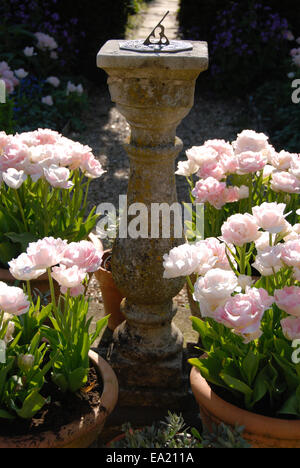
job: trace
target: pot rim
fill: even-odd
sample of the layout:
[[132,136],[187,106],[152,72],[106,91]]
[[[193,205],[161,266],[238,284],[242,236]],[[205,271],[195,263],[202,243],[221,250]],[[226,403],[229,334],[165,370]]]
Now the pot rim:
[[117,403],[119,390],[118,381],[115,373],[109,364],[96,352],[89,350],[89,358],[98,370],[103,382],[103,389],[99,406],[93,408],[88,414],[83,416],[79,419],[63,426],[58,431],[47,431],[34,435],[27,434],[27,435],[8,437],[0,436],[0,448],[58,448],[68,445],[78,438],[78,434],[82,432],[86,433],[94,431],[99,424],[109,416]]
[[200,370],[193,366],[190,375],[190,381],[193,394],[200,407],[202,407],[214,416],[229,425],[234,426],[237,424],[245,428],[245,432],[257,434],[266,437],[268,435],[278,439],[300,439],[300,420],[292,420],[282,419],[265,416],[242,409],[220,398],[211,388],[209,384],[201,374]]

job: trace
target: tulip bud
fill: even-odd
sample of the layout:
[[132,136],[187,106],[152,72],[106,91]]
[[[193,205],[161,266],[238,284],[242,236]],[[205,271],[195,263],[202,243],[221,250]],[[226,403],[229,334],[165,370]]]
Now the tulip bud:
[[27,372],[33,367],[35,358],[34,357],[33,355],[29,354],[25,355],[20,355],[18,358],[18,365],[20,369],[24,372]]

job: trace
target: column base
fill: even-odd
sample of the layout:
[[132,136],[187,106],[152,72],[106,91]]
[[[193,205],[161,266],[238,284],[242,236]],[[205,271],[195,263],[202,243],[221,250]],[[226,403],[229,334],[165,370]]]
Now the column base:
[[[190,366],[187,361],[190,356],[190,350],[185,349],[176,359],[166,362],[154,363],[151,365],[153,378],[150,382],[149,375],[147,375],[147,367],[143,373],[143,367],[139,366],[132,366],[132,363],[121,358],[116,362],[112,361],[108,352],[106,358],[109,363],[113,368],[118,378],[119,386],[119,392],[118,407],[148,407],[173,410],[173,411],[180,410],[187,402],[191,400],[191,393],[189,381]],[[140,381],[140,385],[137,385],[137,376]]]
[[187,360],[190,358],[198,355],[198,350],[195,349],[196,343],[188,343],[186,348],[183,350],[181,387],[177,389],[147,388],[139,387],[127,388],[120,385],[118,404],[108,420],[106,425],[100,437],[102,442],[105,443],[122,432],[123,423],[130,422],[133,427],[138,428],[139,427],[150,426],[154,423],[165,419],[169,412],[182,415],[186,424],[190,427],[195,427],[199,429],[201,426],[201,421],[199,417],[199,407],[192,393],[189,382],[189,376],[191,367]]
[[142,388],[144,394],[146,393],[148,388],[153,388],[162,393],[164,389],[176,391],[182,387],[182,352],[181,352],[171,359],[157,362],[134,362],[127,359],[118,353],[114,353],[113,344],[107,355],[107,360],[114,370],[118,378],[119,384],[121,387],[129,389],[129,393],[134,391],[132,389]]
[[[119,394],[118,407],[135,407],[168,409],[174,411],[180,410],[193,400],[190,387],[189,376],[191,367],[188,362],[188,358],[198,355],[198,350],[194,348],[196,344],[190,343],[176,359],[166,362],[152,363],[151,366],[153,378],[151,382],[147,373],[147,366],[143,372],[143,366],[132,366],[132,363],[121,358],[117,363],[110,359],[110,352],[107,353],[106,358],[115,371],[118,378],[119,386]],[[139,379],[140,384],[136,385]]]
[[119,388],[119,392],[118,407],[148,407],[163,409],[168,409],[174,411],[182,409],[181,401],[187,396],[188,390],[186,382],[182,378],[182,385],[180,389],[164,389],[156,387],[149,388],[139,387],[126,388],[121,386]]

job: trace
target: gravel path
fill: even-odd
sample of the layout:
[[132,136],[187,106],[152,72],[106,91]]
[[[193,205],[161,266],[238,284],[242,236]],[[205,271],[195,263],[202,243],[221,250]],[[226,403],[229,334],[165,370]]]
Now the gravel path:
[[[92,90],[90,97],[90,107],[84,118],[87,128],[82,134],[71,133],[71,138],[78,139],[83,143],[91,146],[95,155],[99,160],[107,172],[100,178],[91,183],[89,199],[92,204],[98,204],[102,202],[110,202],[118,206],[118,195],[126,193],[129,174],[129,161],[122,144],[130,136],[130,128],[124,117],[118,111],[113,103],[111,103],[107,85]],[[182,139],[184,146],[183,151],[179,154],[176,162],[186,159],[185,151],[192,146],[202,145],[208,139],[218,138],[232,141],[240,129],[246,111],[244,103],[238,99],[220,99],[208,90],[202,91],[198,88],[196,92],[194,106],[186,118],[182,121],[177,130],[177,136]],[[188,201],[187,184],[184,177],[176,176],[178,199],[182,201]]]

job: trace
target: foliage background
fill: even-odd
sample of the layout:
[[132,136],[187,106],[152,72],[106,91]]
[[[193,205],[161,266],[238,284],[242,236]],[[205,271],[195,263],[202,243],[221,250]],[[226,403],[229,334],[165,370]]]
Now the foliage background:
[[296,0],[287,0],[283,2],[279,0],[250,0],[239,2],[224,0],[181,0],[178,16],[181,38],[208,41],[210,61],[210,81],[204,73],[198,80],[198,86],[224,96],[237,96],[249,102],[249,114],[256,115],[256,127],[253,128],[253,120],[249,119],[253,129],[268,134],[271,142],[277,150],[283,149],[294,152],[299,152],[300,142],[300,104],[292,103],[292,81],[300,77],[300,68],[293,65],[290,53],[291,48],[299,48],[299,44],[283,37],[282,30],[291,30],[296,40],[300,35],[300,2]]
[[[20,80],[19,86],[8,96],[7,103],[0,106],[0,129],[10,133],[27,131],[40,127],[45,127],[61,131],[65,128],[78,131],[85,127],[81,115],[88,104],[88,92],[91,87],[106,82],[106,74],[96,66],[96,54],[107,40],[114,38],[123,38],[130,16],[136,14],[144,3],[151,0],[88,0],[84,1],[74,0],[2,0],[0,4],[0,62],[6,62],[12,71],[19,69],[25,70],[28,76]],[[36,50],[37,54],[29,59],[25,57],[23,51],[25,47],[36,47],[35,32],[40,32],[51,36],[59,46],[55,50],[56,60],[51,59],[49,51]],[[68,82],[83,85],[85,93],[81,95],[75,92],[65,95]],[[61,85],[56,89],[45,81],[50,76],[58,77]],[[41,104],[42,98],[50,95],[53,99],[54,105]]]

